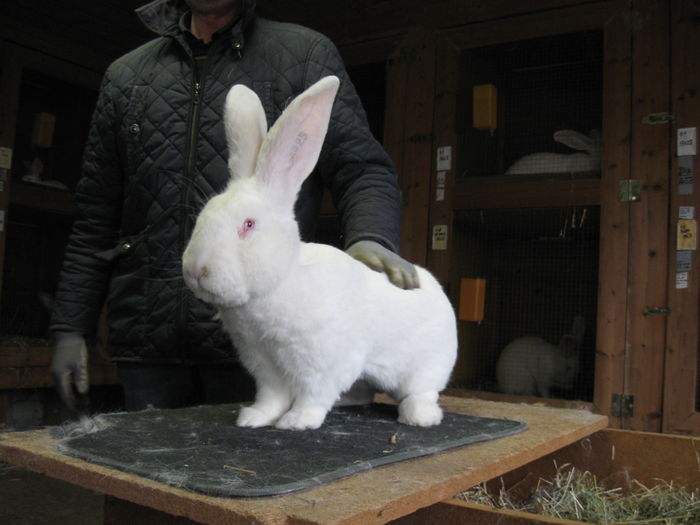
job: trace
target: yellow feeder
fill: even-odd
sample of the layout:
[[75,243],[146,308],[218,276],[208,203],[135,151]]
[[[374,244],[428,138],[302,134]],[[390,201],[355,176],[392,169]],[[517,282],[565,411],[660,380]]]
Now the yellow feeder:
[[473,85],[473,126],[475,129],[492,131],[497,129],[497,88],[491,84]]
[[55,115],[44,112],[34,114],[34,120],[32,134],[32,145],[42,148],[48,148],[52,146],[55,125],[56,119]]
[[479,322],[484,319],[485,294],[486,280],[482,278],[462,278],[460,284],[459,320]]

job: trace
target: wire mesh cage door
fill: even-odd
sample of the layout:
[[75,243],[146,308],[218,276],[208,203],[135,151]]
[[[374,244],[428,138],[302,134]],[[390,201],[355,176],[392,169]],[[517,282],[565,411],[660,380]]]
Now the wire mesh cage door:
[[[602,74],[603,40],[601,30],[575,33],[464,50],[460,60],[460,86],[462,93],[459,124],[461,141],[461,162],[456,175],[458,180],[488,177],[509,176],[517,180],[527,180],[556,177],[600,177],[602,97]],[[486,120],[481,116],[485,110],[484,105],[492,106],[488,112],[494,116]],[[479,98],[486,87],[491,94],[488,98]]]
[[460,379],[466,388],[511,394],[586,400],[592,399],[597,295],[599,210],[597,206],[471,210],[459,213],[455,221],[456,252],[460,254],[457,264],[459,275],[476,276],[485,281],[484,313],[481,322],[460,322],[460,345],[462,356],[468,363]]
[[[465,49],[459,59],[456,184],[485,197],[455,208],[452,279],[479,278],[485,282],[483,320],[460,322],[460,360],[455,378],[456,386],[491,392],[589,401],[593,399],[599,253],[600,207],[594,203],[581,205],[572,197],[576,181],[601,178],[603,31],[593,30]],[[564,184],[564,190],[549,194],[552,181]],[[484,112],[483,103],[494,107]]]

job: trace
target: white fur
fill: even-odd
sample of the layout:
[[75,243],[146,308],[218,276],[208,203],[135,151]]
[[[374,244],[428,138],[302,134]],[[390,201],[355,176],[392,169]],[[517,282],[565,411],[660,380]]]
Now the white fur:
[[506,171],[505,175],[530,174],[595,172],[600,171],[601,149],[600,134],[598,130],[592,130],[588,136],[572,130],[559,130],[552,135],[554,140],[580,152],[567,154],[543,152],[528,154],[514,162]]
[[[183,257],[183,273],[186,282],[196,296],[219,307],[224,329],[232,336],[244,365],[255,378],[257,389],[255,404],[241,410],[236,424],[255,428],[273,424],[280,428],[301,429],[320,427],[333,404],[360,379],[399,400],[399,422],[424,426],[439,424],[443,414],[437,402],[439,393],[446,385],[457,355],[456,321],[452,307],[437,280],[426,269],[418,268],[421,287],[405,291],[391,284],[383,273],[373,271],[340,250],[325,245],[301,242],[293,211],[296,194],[318,159],[338,84],[337,77],[325,77],[296,98],[262,140],[236,137],[245,130],[231,121],[249,111],[243,120],[256,123],[251,114],[263,111],[257,104],[237,105],[250,96],[229,96],[225,112],[228,142],[259,150],[253,174],[234,160],[230,161],[232,180],[225,192],[211,199],[201,213]],[[240,238],[238,228],[248,219],[255,219],[255,227]],[[236,158],[249,159],[249,155],[237,153]],[[233,90],[248,90],[239,85]]]
[[538,395],[542,397],[549,397],[551,388],[556,387],[567,390],[571,389],[578,370],[578,351],[584,335],[585,323],[583,316],[576,316],[570,334],[563,335],[558,347],[537,336],[527,336],[519,337],[510,342],[502,351],[496,366],[496,376],[500,390],[504,393],[518,395]]

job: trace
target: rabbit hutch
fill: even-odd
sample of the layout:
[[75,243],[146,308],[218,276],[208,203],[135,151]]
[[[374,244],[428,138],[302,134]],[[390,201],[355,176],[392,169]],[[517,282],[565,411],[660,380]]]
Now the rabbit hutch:
[[[649,483],[658,476],[699,488],[694,451],[700,431],[700,293],[695,217],[700,203],[694,183],[697,127],[700,121],[700,8],[699,0],[550,0],[483,2],[445,0],[437,2],[360,0],[347,7],[319,0],[291,3],[280,0],[258,0],[258,12],[265,17],[303,24],[329,35],[338,47],[364,105],[371,128],[396,165],[402,196],[401,256],[430,269],[443,284],[458,315],[459,355],[448,394],[465,403],[527,404],[527,408],[582,409],[608,417],[610,427],[514,469],[504,478],[510,487],[533,473],[550,472],[553,460],[590,468],[603,477],[627,469]],[[0,425],[26,408],[51,402],[50,351],[47,341],[48,308],[74,211],[70,195],[101,73],[110,61],[150,37],[127,12],[145,2],[133,0],[116,10],[113,2],[97,2],[85,19],[98,20],[108,8],[119,34],[88,23],[83,34],[105,39],[101,50],[72,35],[51,33],[26,6],[0,15],[2,61],[0,123]],[[420,512],[395,522],[494,523],[494,513],[455,502],[432,505],[426,493],[447,494],[443,487],[424,491]],[[94,393],[102,391],[106,405],[118,403],[117,376],[102,347],[91,348],[90,369]],[[335,209],[326,197],[316,240],[342,247]],[[56,32],[65,24],[50,6],[40,11]],[[498,523],[547,523],[511,515]],[[47,413],[29,417],[30,422],[47,422]],[[368,523],[388,522],[377,512]],[[500,482],[495,472],[490,489]]]
[[698,432],[696,408],[697,369],[696,300],[693,190],[688,178],[695,156],[677,153],[679,136],[694,132],[694,55],[685,51],[699,36],[692,2],[604,2],[480,22],[437,32],[435,42],[433,134],[427,264],[447,284],[460,316],[460,356],[454,385],[490,399],[511,399],[512,395],[583,402],[610,416],[613,425],[640,430]]

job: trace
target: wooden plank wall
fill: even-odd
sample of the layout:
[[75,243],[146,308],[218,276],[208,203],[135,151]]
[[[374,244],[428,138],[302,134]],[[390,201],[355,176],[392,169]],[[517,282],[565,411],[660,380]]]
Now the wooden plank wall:
[[[700,414],[696,410],[696,384],[698,372],[698,349],[700,342],[698,322],[700,315],[699,261],[697,251],[691,252],[692,262],[689,272],[688,288],[676,288],[676,271],[675,267],[676,235],[670,235],[669,242],[670,261],[672,266],[668,279],[669,299],[668,304],[672,312],[669,317],[665,375],[664,418],[663,431],[700,435]],[[696,182],[694,195],[679,195],[679,166],[676,147],[675,134],[679,128],[696,127],[700,122],[700,55],[697,51],[700,47],[700,0],[672,0],[671,5],[672,26],[671,85],[671,98],[672,112],[675,118],[671,138],[671,204],[670,208],[671,232],[676,228],[680,206],[694,206],[696,219],[700,208],[700,198]],[[699,163],[695,160],[694,165],[696,181]]]

